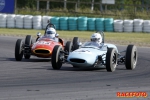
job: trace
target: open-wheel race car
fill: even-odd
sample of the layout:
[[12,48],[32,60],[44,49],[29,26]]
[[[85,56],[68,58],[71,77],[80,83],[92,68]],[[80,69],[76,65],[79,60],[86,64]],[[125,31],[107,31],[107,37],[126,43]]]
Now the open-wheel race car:
[[59,69],[61,68],[63,63],[68,63],[72,65],[74,67],[81,68],[91,68],[89,67],[98,68],[107,68],[105,69],[109,72],[111,72],[115,71],[116,67],[120,64],[125,64],[126,68],[127,69],[132,70],[136,67],[138,55],[136,46],[134,45],[128,45],[126,49],[126,50],[119,52],[117,46],[113,45],[115,44],[104,43],[104,33],[102,32],[96,32],[99,33],[102,37],[102,42],[100,47],[98,47],[95,45],[91,44],[91,42],[86,42],[83,44],[80,42],[79,41],[78,37],[76,37],[74,45],[74,51],[70,52],[65,58],[64,56],[64,52],[62,52],[63,48],[57,44],[54,48],[52,56],[52,65],[53,69]]
[[55,28],[55,26],[53,24],[49,23],[46,27],[45,31],[44,36],[40,36],[42,37],[36,39],[36,42],[33,43],[32,41],[32,37],[31,35],[27,35],[24,42],[22,39],[18,39],[16,42],[15,49],[15,58],[17,61],[21,61],[23,57],[23,55],[25,59],[29,59],[31,56],[32,55],[39,57],[45,58],[49,58],[51,57],[53,53],[53,49],[55,50],[54,48],[56,45],[61,47],[63,52],[67,53],[71,51],[72,49],[73,51],[73,45],[71,41],[67,41],[65,45],[64,40],[58,37],[58,41],[54,41],[56,40],[50,37],[46,36],[45,37],[46,32],[49,27],[51,27]]

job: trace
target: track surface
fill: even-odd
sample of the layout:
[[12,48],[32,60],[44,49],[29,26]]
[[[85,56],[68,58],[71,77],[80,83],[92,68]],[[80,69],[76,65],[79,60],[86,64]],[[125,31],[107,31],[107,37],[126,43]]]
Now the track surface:
[[[50,59],[40,59],[36,57],[32,57],[28,60],[23,59],[21,62],[15,61],[14,54],[15,43],[18,37],[12,37],[0,36],[0,100],[111,100],[129,100],[127,99],[136,100],[149,100],[150,98],[149,96],[146,98],[120,98],[116,97],[116,92],[134,92],[141,91],[146,92],[150,95],[150,48],[142,48],[138,47],[138,52],[139,54],[137,67],[133,70],[126,70],[124,65],[118,66],[115,72],[108,72],[104,69],[95,70],[93,69],[80,69],[74,68],[70,65],[64,64],[61,70],[52,70]],[[122,46],[118,46],[119,50],[127,49],[123,46]]]

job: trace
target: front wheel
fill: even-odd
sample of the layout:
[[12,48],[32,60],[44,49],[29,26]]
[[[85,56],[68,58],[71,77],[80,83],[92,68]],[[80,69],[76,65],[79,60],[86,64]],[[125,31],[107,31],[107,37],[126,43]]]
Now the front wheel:
[[32,36],[31,35],[27,35],[25,39],[25,45],[24,58],[26,59],[30,59],[31,53],[31,47],[30,47],[32,44]]
[[136,67],[137,61],[137,59],[138,55],[136,46],[132,45],[128,45],[126,52],[125,61],[126,70],[127,69],[132,70]]
[[117,64],[117,51],[113,48],[108,48],[106,55],[106,68],[108,72],[111,72],[115,71]]
[[16,61],[21,61],[23,57],[23,41],[20,39],[19,38],[16,42],[15,49],[15,57]]
[[63,55],[60,51],[62,50],[62,47],[60,45],[56,45],[53,50],[52,55],[51,61],[53,69],[57,69],[57,70],[61,68],[62,64],[62,59]]

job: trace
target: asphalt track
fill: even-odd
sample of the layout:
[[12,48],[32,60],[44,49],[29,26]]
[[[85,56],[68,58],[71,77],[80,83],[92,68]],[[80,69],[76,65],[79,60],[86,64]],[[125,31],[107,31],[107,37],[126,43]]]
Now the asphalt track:
[[[118,66],[115,72],[108,72],[104,69],[82,69],[74,68],[68,64],[64,64],[60,70],[52,70],[50,59],[43,59],[31,56],[31,59],[27,60],[23,59],[22,61],[15,61],[14,54],[15,42],[19,37],[0,36],[0,100],[150,100],[150,57],[150,48],[144,48],[138,47],[138,60],[137,67],[133,70],[126,70],[124,65]],[[132,97],[134,98],[119,98],[116,96],[116,92],[139,92],[137,91],[147,92],[148,96],[147,98],[139,97],[141,98]],[[126,46],[118,46],[119,50],[126,49]]]

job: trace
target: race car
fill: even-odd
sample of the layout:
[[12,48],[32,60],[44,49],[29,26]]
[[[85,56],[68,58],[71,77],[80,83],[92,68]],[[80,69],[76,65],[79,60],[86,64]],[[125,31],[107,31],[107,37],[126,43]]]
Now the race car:
[[[137,51],[137,47],[134,45],[128,45],[126,50],[119,52],[117,46],[113,45],[115,44],[104,43],[104,33],[102,32],[96,32],[98,33],[102,36],[102,40],[101,47],[98,47],[94,45],[91,45],[90,42],[85,42],[84,44],[80,45],[81,43],[77,41],[75,47],[77,47],[76,50],[73,51],[68,54],[67,58],[64,58],[63,55],[65,53],[61,52],[61,46],[55,46],[54,49],[52,56],[52,65],[53,69],[60,69],[65,60],[65,62],[70,64],[74,67],[81,68],[91,68],[89,67],[98,68],[107,68],[105,69],[109,72],[111,72],[115,71],[116,67],[120,64],[125,64],[127,70],[128,69],[132,70],[136,67],[138,55]],[[77,38],[76,40],[78,40]]]
[[[32,43],[32,37],[31,35],[27,35],[25,39],[25,43],[22,39],[18,39],[16,42],[15,49],[15,57],[16,61],[21,61],[23,57],[23,54],[25,59],[29,59],[31,55],[37,56],[38,57],[47,58],[51,58],[53,51],[54,47],[57,45],[61,47],[64,52],[66,52],[66,53],[71,51],[73,47],[72,43],[71,41],[67,41],[66,44],[65,44],[63,39],[59,38],[58,37],[58,41],[56,41],[53,39],[48,37],[44,37],[44,36],[35,40],[37,41],[34,43]],[[50,27],[54,27],[55,29],[55,26],[51,23],[49,23],[46,27],[44,35],[46,32],[46,30]]]

